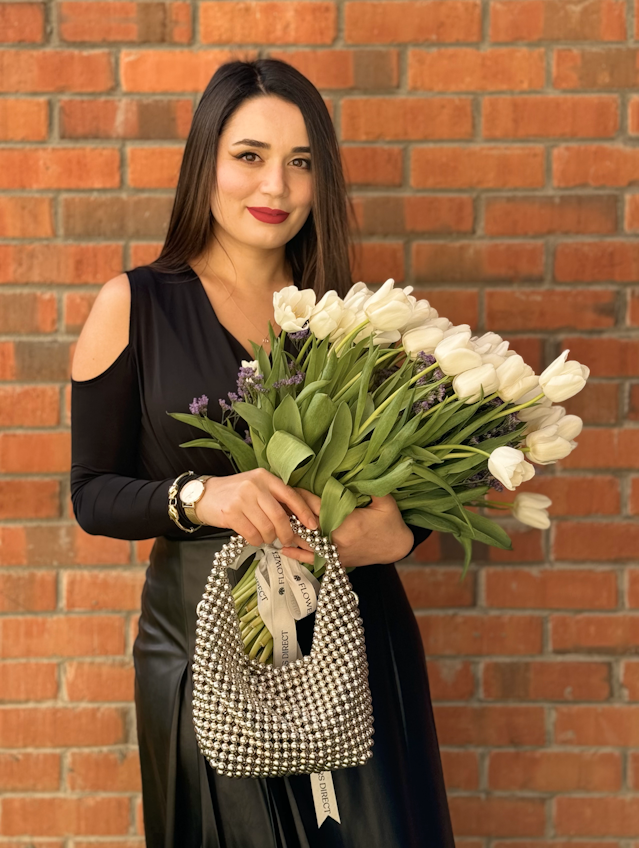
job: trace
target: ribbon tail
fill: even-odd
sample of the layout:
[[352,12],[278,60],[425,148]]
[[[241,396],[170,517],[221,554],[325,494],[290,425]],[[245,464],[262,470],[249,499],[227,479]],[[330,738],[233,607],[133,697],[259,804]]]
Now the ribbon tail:
[[341,824],[331,771],[316,773],[311,773],[310,776],[318,828],[318,830],[327,818],[332,818],[337,822]]

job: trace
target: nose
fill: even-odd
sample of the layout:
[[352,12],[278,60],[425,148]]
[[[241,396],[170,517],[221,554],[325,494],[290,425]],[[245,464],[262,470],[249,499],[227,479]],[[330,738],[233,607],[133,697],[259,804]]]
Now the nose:
[[283,197],[288,193],[287,189],[286,170],[285,166],[277,162],[271,162],[263,173],[261,188],[265,195],[268,195],[274,198]]

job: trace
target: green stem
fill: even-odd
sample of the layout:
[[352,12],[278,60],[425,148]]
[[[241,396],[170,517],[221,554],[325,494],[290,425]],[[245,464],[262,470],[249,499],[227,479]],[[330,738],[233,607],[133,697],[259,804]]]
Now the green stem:
[[527,402],[514,407],[511,407],[503,411],[498,412],[489,420],[493,420],[496,418],[505,416],[518,411],[525,408],[546,396],[542,391],[539,395]]
[[310,332],[308,339],[305,341],[303,346],[298,354],[295,362],[299,364],[302,358],[308,347],[312,342],[313,336]]
[[[361,376],[363,372],[359,372],[344,386],[340,390],[333,399],[334,402],[338,402],[339,400],[348,390]],[[376,365],[382,362],[390,356],[394,357],[398,354],[394,349],[390,354],[386,354],[382,356],[380,356],[376,363]]]
[[473,453],[477,453],[485,455],[486,457],[490,457],[490,453],[474,447],[466,445],[454,444],[447,444],[449,443],[427,447],[430,452],[440,449],[446,449],[453,448],[462,449],[465,451],[469,451]]
[[359,332],[362,329],[370,322],[366,318],[363,322],[358,325],[340,341],[335,345],[331,348],[331,352],[335,352],[335,356],[339,352],[344,345],[351,342]]

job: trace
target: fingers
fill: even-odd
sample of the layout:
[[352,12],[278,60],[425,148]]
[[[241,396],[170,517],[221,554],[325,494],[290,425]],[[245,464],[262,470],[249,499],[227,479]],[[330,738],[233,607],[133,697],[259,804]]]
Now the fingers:
[[296,492],[303,498],[313,511],[315,515],[319,516],[321,504],[321,498],[308,490],[296,487],[294,487]]
[[301,490],[290,487],[283,483],[279,478],[275,478],[279,485],[275,486],[272,493],[281,501],[287,505],[303,524],[311,529],[317,529],[318,525],[317,519],[315,514],[305,499],[300,493]]
[[300,548],[287,546],[283,546],[280,550],[281,554],[303,563],[312,565],[314,562],[314,553],[311,551],[307,551]]
[[267,541],[271,542],[277,537],[283,544],[294,545],[295,534],[291,526],[289,517],[281,503],[269,493],[264,493],[258,500],[259,507],[267,514],[274,528],[274,536]]

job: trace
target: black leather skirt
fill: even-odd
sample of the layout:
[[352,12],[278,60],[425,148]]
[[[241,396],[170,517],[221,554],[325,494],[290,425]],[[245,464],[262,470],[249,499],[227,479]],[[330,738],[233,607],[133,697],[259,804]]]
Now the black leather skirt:
[[[318,830],[309,775],[266,778],[231,778],[218,775],[198,749],[192,721],[192,687],[191,664],[194,653],[196,607],[202,596],[215,553],[230,536],[226,534],[199,540],[176,541],[161,537],[154,542],[144,584],[138,634],[134,642],[135,698],[146,842],[149,848],[387,848],[455,848],[430,697],[426,663],[420,633],[395,565],[377,564],[357,568],[348,575],[359,602],[364,625],[375,728],[372,758],[365,765],[332,771],[341,824],[329,817]],[[303,654],[310,654],[315,613],[297,622],[297,637]],[[229,572],[233,586],[249,563],[237,572]]]

